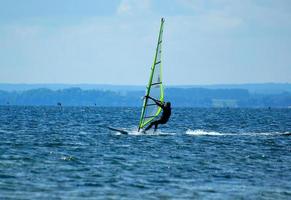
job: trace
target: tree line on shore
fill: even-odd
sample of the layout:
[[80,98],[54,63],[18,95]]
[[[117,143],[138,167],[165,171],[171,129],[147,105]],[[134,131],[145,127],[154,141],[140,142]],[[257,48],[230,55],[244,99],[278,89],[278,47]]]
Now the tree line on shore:
[[[83,90],[79,88],[73,88],[58,90],[53,90],[42,88],[38,89],[23,91],[0,91],[0,105],[12,105],[53,106],[57,105],[70,106],[120,106],[137,107],[142,105],[142,98],[145,92],[143,91],[125,91],[119,92],[115,91],[93,90]],[[251,93],[245,89],[217,89],[195,88],[169,88],[165,90],[165,100],[172,102],[173,107],[286,107],[291,107],[291,92],[284,92],[277,94],[259,94]]]

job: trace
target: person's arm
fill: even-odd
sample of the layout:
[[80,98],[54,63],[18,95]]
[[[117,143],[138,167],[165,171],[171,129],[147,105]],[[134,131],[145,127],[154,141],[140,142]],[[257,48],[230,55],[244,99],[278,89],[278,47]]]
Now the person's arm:
[[150,99],[153,100],[156,104],[162,108],[164,108],[164,103],[156,99],[154,99],[154,98],[147,95],[145,97]]

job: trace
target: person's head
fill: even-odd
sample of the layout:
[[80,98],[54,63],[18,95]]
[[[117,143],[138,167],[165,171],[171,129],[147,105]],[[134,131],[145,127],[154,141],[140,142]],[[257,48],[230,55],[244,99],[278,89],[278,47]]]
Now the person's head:
[[170,102],[166,102],[166,107],[171,107],[171,103]]

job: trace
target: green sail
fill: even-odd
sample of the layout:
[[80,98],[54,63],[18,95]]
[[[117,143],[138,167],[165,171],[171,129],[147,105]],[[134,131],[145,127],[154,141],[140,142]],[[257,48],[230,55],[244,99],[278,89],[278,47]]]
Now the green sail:
[[[151,70],[150,77],[148,85],[146,89],[146,96],[150,96],[154,98],[163,102],[164,100],[164,90],[162,82],[162,69],[161,54],[162,40],[163,30],[164,20],[162,17],[161,22],[160,29],[158,39],[154,61],[153,66],[152,64]],[[154,103],[154,101],[148,98],[145,98],[143,102],[142,110],[138,129],[139,130],[143,128],[152,121],[160,114],[161,110],[161,108]]]

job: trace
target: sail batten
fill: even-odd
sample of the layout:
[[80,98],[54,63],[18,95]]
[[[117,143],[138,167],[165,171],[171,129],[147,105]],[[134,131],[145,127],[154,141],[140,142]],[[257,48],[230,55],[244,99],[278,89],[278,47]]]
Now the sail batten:
[[159,83],[152,83],[151,86],[158,85],[158,84],[162,84],[162,82],[157,82]]
[[[161,54],[163,28],[164,20],[162,17],[160,28],[157,45],[153,64],[151,68],[150,78],[148,84],[146,88],[146,96],[150,96],[162,102],[163,102],[164,98],[164,91],[162,83],[162,69]],[[143,128],[152,121],[160,114],[161,110],[161,108],[155,104],[155,102],[151,99],[146,97],[143,102],[142,110],[139,124],[138,129],[139,130]]]

